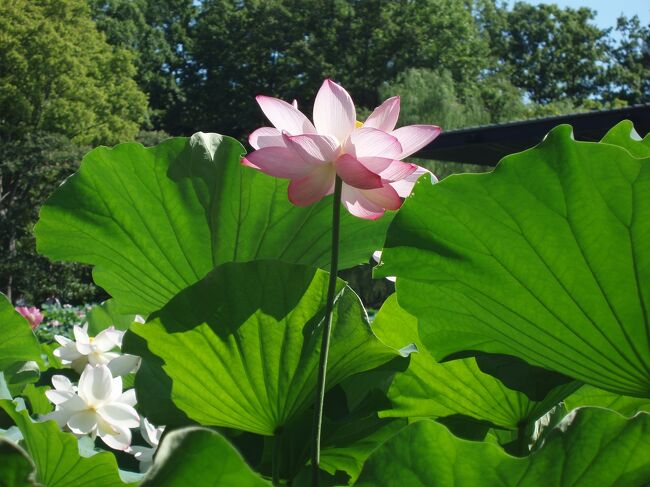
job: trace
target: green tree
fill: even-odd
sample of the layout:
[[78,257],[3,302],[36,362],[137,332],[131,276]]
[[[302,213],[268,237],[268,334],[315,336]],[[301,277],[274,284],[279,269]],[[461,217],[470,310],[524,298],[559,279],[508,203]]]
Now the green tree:
[[264,121],[252,98],[254,94],[263,93],[288,99],[297,98],[308,111],[318,88],[325,77],[332,77],[346,87],[362,110],[374,108],[379,101],[378,87],[410,68],[432,68],[448,70],[455,81],[477,78],[487,63],[488,46],[477,30],[470,10],[463,3],[452,0],[383,1],[375,0],[346,1],[342,0],[254,0],[243,2],[231,0],[205,0],[190,33],[192,41],[189,50],[193,69],[185,73],[183,83],[189,100],[179,119],[183,121],[177,132],[200,128],[242,136]]
[[135,78],[139,86],[149,96],[150,117],[152,126],[158,129],[166,129],[174,126],[176,117],[175,110],[184,99],[184,95],[178,81],[187,68],[188,61],[186,51],[189,44],[188,27],[195,20],[197,8],[192,0],[89,0],[92,16],[99,30],[105,34],[108,42],[112,45],[127,49],[134,55],[136,70]]
[[400,125],[406,125],[428,123],[436,124],[447,130],[490,123],[490,116],[477,93],[468,93],[468,97],[463,97],[463,93],[459,92],[460,86],[454,83],[451,73],[445,70],[435,71],[424,69],[412,69],[402,73],[393,83],[385,83],[380,89],[380,97],[385,98],[397,95],[401,97]]
[[0,3],[0,84],[0,140],[16,139],[31,131],[44,131],[63,134],[82,144],[114,143],[130,139],[136,134],[146,114],[146,97],[138,88],[133,78],[135,71],[130,54],[125,50],[111,47],[97,30],[84,0],[16,0]]
[[32,228],[37,216],[39,206],[47,195],[54,191],[61,181],[75,171],[82,156],[90,148],[74,144],[64,135],[39,132],[29,134],[20,139],[0,144],[0,256],[0,290],[13,300],[21,299],[38,306],[47,298],[58,297],[66,302],[76,302],[90,300],[97,297],[98,290],[93,286],[89,268],[76,264],[55,264],[43,257],[36,255]]
[[602,77],[607,57],[608,29],[601,29],[594,25],[595,11],[585,8],[561,8],[554,4],[532,5],[518,1],[509,12],[505,4],[497,6],[495,0],[484,0],[479,3],[477,15],[483,31],[490,43],[497,68],[509,75],[513,84],[525,90],[532,101],[544,104],[567,98],[580,103],[597,94],[602,87]]
[[[90,267],[78,264],[54,263],[36,253],[34,237],[32,231],[41,205],[63,180],[76,171],[83,156],[91,147],[77,145],[64,135],[41,132],[34,132],[16,140],[3,142],[0,146],[0,256],[0,291],[11,298],[38,305],[47,299],[55,297],[69,303],[98,302],[107,295],[93,285]],[[154,145],[169,137],[165,132],[143,131],[137,135],[136,140],[146,146]]]
[[608,101],[623,100],[631,104],[646,103],[650,101],[650,24],[643,27],[637,15],[631,18],[621,17],[617,20],[616,30],[619,34],[618,41],[613,41],[611,46],[612,62],[608,68],[606,75],[607,85],[603,94],[603,98]]
[[440,125],[446,130],[496,123],[500,123],[528,118],[536,107],[533,103],[524,103],[522,91],[514,86],[501,74],[490,74],[473,80],[469,79],[462,82],[455,82],[452,73],[447,70],[411,69],[399,75],[395,81],[383,84],[379,91],[381,99],[400,94],[402,100],[400,120],[401,124],[433,123]]

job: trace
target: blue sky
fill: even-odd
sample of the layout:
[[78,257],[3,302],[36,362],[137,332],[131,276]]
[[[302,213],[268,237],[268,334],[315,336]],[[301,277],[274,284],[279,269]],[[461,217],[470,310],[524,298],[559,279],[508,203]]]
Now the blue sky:
[[[598,13],[596,23],[602,28],[615,26],[616,18],[621,14],[631,17],[636,14],[641,20],[642,24],[647,25],[650,23],[650,2],[647,0],[548,0],[527,0],[527,3],[535,4],[544,3],[555,3],[563,7],[568,7],[575,8],[585,6],[597,11]],[[510,5],[514,4],[515,0],[508,0]]]

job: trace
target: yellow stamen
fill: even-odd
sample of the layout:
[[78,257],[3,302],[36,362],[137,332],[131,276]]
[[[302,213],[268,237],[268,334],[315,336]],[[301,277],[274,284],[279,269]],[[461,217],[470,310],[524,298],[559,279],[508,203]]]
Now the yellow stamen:
[[355,128],[359,128],[363,126],[363,123],[357,120],[355,123]]

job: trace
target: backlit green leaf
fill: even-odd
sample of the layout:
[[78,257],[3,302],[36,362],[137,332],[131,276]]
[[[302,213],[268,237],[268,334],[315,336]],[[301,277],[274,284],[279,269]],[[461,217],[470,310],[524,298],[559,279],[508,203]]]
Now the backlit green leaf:
[[399,307],[396,296],[392,295],[384,304],[373,322],[373,329],[380,339],[389,345],[400,348],[411,342],[416,344],[419,352],[411,354],[409,367],[406,371],[396,374],[388,389],[388,395],[393,407],[380,413],[381,417],[443,417],[459,414],[490,422],[498,426],[515,430],[520,423],[533,421],[546,412],[545,408],[549,408],[555,404],[546,405],[531,401],[525,394],[507,388],[498,380],[480,370],[474,358],[459,359],[439,364],[427,351],[419,340],[417,328],[417,319]]
[[[163,361],[162,369],[171,380],[171,400],[191,419],[203,425],[225,426],[269,436],[310,405],[314,398],[328,275],[323,270],[271,261],[257,261],[248,263],[230,263],[220,266],[198,283],[181,292],[145,324],[133,324],[130,332],[144,339],[148,350]],[[374,368],[398,356],[397,351],[384,345],[373,335],[358,297],[339,280],[327,377],[328,389],[352,374]],[[136,377],[136,391],[140,399],[156,384],[140,383]],[[139,354],[139,350],[127,341],[124,348],[128,353]]]
[[628,150],[634,157],[646,157],[650,156],[650,134],[648,134],[641,140],[631,121],[626,120],[621,122],[611,129],[608,132],[603,138],[601,142],[620,146]]
[[[0,293],[0,371],[4,371],[13,365],[16,370],[21,368],[23,362],[32,361],[41,361],[40,348],[38,341],[33,333],[27,320],[16,311],[11,303],[4,294]],[[11,383],[11,375],[6,379]]]
[[33,476],[34,466],[28,456],[20,447],[9,441],[0,437],[0,486],[5,487],[29,487],[34,485],[34,481]]
[[629,420],[613,412],[597,408],[586,408],[575,411],[567,417],[550,433],[541,449],[524,458],[511,457],[495,444],[463,440],[454,436],[442,425],[426,420],[411,425],[374,452],[367,461],[356,486],[378,487],[398,485],[413,487],[477,487],[546,487],[641,486],[650,481],[650,460],[647,454],[647,446],[650,441],[650,415],[642,413]]
[[632,416],[641,411],[650,413],[650,399],[644,398],[625,396],[600,389],[590,385],[584,385],[574,393],[564,399],[564,403],[568,410],[586,406],[597,406],[613,410],[625,416]]
[[400,305],[419,319],[420,338],[437,360],[464,350],[513,355],[531,363],[617,393],[643,397],[650,397],[650,159],[637,159],[628,151],[610,144],[575,142],[567,125],[555,128],[538,147],[505,158],[492,173],[452,176],[433,186],[418,184],[391,226],[378,275],[398,275],[397,292]]
[[94,336],[98,334],[103,330],[113,325],[116,329],[123,330],[127,330],[135,318],[135,314],[122,314],[117,308],[117,304],[114,299],[110,299],[98,305],[93,306],[87,317],[89,335]]
[[[215,134],[198,133],[190,138],[172,138],[151,149],[134,143],[121,144],[112,149],[100,147],[86,155],[78,172],[67,180],[50,198],[43,207],[35,231],[39,252],[55,260],[76,261],[94,265],[94,280],[117,300],[122,311],[146,314],[161,308],[173,295],[202,278],[217,265],[227,262],[271,259],[326,268],[329,264],[331,216],[331,196],[310,207],[296,207],[287,200],[287,182],[270,177],[240,164],[243,147],[235,139]],[[375,222],[360,219],[343,212],[341,223],[341,269],[368,261],[373,251],[381,246],[390,215]]]
[[225,438],[215,431],[203,428],[190,427],[174,431],[165,436],[156,455],[154,464],[140,485],[144,487],[213,486],[262,487],[272,485],[264,480],[247,465],[239,453]]

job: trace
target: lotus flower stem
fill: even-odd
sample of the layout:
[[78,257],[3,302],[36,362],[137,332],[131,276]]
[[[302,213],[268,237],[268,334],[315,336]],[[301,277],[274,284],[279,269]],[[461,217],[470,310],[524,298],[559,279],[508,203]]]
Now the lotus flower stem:
[[315,410],[314,410],[312,454],[311,462],[312,468],[312,487],[318,487],[320,452],[320,446],[324,398],[326,387],[326,375],[334,302],[338,269],[339,240],[340,226],[340,214],[342,181],[340,177],[336,177],[333,199],[331,259],[330,268],[330,274],[323,331],[317,382]]

